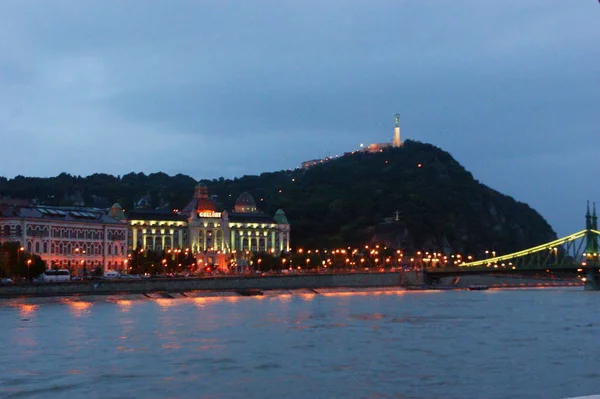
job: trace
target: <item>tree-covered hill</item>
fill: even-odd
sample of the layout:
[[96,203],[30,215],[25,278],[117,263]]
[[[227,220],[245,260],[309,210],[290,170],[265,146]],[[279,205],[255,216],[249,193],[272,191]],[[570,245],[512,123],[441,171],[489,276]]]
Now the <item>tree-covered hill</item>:
[[[363,152],[344,156],[305,170],[282,171],[232,179],[204,180],[219,206],[227,210],[232,208],[238,195],[247,190],[254,196],[259,208],[271,214],[282,207],[292,226],[292,242],[295,246],[324,247],[362,243],[378,240],[391,246],[409,249],[438,250],[447,249],[475,254],[487,249],[505,252],[532,246],[555,238],[555,233],[545,220],[533,209],[476,181],[451,155],[432,145],[408,140],[401,148],[390,148],[378,153]],[[58,205],[84,204],[88,206],[107,207],[118,201],[128,210],[139,204],[145,204],[152,208],[165,207],[180,209],[191,199],[196,181],[189,176],[181,175],[130,173],[120,177],[103,174],[80,177],[63,173],[53,178],[28,178],[19,176],[9,180],[0,177],[0,195],[35,200],[39,203]]]

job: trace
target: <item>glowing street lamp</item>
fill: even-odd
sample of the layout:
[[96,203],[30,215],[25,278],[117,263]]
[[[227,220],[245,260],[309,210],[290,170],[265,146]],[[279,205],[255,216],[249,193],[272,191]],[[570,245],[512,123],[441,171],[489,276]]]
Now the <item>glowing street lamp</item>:
[[28,259],[27,262],[27,278],[29,282],[30,279],[30,267],[32,263],[32,259]]

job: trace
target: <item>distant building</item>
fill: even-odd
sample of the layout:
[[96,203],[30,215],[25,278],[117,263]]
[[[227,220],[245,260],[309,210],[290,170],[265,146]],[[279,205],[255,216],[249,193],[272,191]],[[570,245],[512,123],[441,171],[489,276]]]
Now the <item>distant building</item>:
[[0,242],[13,241],[18,242],[27,252],[38,255],[46,262],[48,268],[67,268],[74,274],[82,274],[84,269],[90,272],[98,266],[105,270],[124,268],[127,262],[127,225],[97,208],[5,205],[0,205]]

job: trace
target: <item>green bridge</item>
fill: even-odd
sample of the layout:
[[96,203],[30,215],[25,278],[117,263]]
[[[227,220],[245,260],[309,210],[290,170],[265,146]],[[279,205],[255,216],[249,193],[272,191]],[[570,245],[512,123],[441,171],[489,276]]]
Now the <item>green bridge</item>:
[[443,277],[485,274],[507,275],[512,274],[531,274],[536,275],[547,273],[579,275],[585,283],[586,290],[600,290],[600,264],[599,241],[600,231],[598,230],[596,208],[594,203],[592,214],[588,203],[586,217],[586,228],[580,231],[550,242],[509,254],[474,261],[464,262],[455,267],[433,268],[428,268],[424,270],[427,279],[435,281]]

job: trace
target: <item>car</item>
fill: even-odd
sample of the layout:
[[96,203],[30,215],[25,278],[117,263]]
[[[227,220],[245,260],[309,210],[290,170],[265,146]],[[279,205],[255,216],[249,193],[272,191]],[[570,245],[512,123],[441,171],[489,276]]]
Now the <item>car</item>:
[[120,274],[118,271],[110,270],[106,272],[105,272],[103,276],[104,279],[116,279],[120,278],[121,275]]
[[0,284],[12,284],[13,282],[11,278],[1,278],[0,280]]

